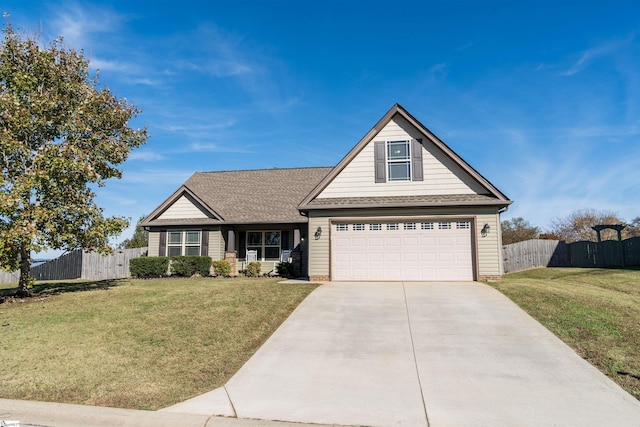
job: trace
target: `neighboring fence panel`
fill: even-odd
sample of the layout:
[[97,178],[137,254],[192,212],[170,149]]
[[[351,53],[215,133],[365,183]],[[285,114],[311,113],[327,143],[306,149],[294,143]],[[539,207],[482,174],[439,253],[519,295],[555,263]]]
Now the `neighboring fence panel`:
[[147,253],[147,247],[142,248],[128,249],[118,249],[112,255],[105,256],[95,253],[83,253],[81,279],[102,280],[123,278],[130,277],[129,263],[130,259],[139,257]]
[[640,266],[640,237],[633,237],[623,241],[623,246],[625,261],[625,265]]
[[19,271],[10,272],[0,271],[0,283],[5,283],[18,282],[20,274]]
[[530,240],[503,246],[504,269],[506,273],[541,267],[560,267],[568,265],[568,256],[565,242],[554,240]]
[[43,264],[31,268],[31,275],[37,280],[63,280],[81,278],[82,254],[82,250],[75,250]]

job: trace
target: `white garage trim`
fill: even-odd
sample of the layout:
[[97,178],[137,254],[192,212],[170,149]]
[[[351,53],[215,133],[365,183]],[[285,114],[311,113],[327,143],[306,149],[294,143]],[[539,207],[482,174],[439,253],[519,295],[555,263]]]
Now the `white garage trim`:
[[386,218],[382,219],[362,218],[336,219],[331,221],[331,279],[350,281],[366,280],[445,281],[473,281],[475,276],[474,239],[475,221],[471,218]]

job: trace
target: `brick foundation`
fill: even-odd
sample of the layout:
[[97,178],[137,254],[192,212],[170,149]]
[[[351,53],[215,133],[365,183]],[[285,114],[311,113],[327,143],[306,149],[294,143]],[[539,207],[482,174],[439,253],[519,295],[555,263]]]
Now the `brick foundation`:
[[478,277],[478,281],[487,282],[501,282],[502,280],[502,276],[488,275],[484,275],[486,276],[480,276]]
[[330,277],[328,276],[310,276],[309,279],[310,282],[323,282],[330,281]]

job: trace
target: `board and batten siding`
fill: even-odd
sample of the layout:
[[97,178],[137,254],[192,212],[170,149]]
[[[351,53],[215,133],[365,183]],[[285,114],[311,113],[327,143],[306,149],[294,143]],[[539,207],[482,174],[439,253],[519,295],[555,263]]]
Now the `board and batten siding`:
[[214,260],[220,260],[225,258],[225,241],[223,237],[221,229],[218,226],[214,229],[209,230],[209,240],[208,255]]
[[[467,194],[484,194],[486,190],[404,119],[400,116],[396,115],[356,156],[334,179],[318,196],[318,198],[349,197],[357,196],[364,197],[388,196],[392,194],[396,196],[430,195]],[[381,183],[375,183],[375,157],[374,146],[375,141],[405,140],[412,139],[422,139],[422,147],[423,181],[401,181]]]
[[204,218],[208,218],[207,214],[200,208],[196,202],[186,195],[183,195],[177,200],[160,215],[157,219],[183,219]]
[[[414,209],[372,210],[348,211],[326,211],[319,214],[310,213],[309,220],[309,277],[330,277],[330,249],[331,221],[336,221],[345,218],[353,219],[360,218],[364,221],[381,220],[396,220],[400,222],[417,218],[431,219],[435,221],[454,221],[458,218],[468,218],[475,221],[475,235],[472,244],[475,254],[477,279],[498,277],[503,274],[501,254],[501,247],[500,218],[497,208],[486,207],[473,209],[463,208]],[[480,234],[485,223],[490,225],[490,232],[484,237]],[[320,239],[315,240],[314,234],[319,226],[323,229]]]

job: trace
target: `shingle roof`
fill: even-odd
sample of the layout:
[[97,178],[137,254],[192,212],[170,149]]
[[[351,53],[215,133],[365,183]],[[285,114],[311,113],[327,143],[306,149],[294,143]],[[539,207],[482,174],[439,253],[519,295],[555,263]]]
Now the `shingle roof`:
[[305,206],[305,210],[341,208],[374,208],[397,207],[429,207],[446,206],[450,207],[459,206],[484,206],[488,205],[503,206],[509,204],[492,196],[475,194],[458,194],[456,195],[426,195],[404,196],[368,197],[334,198],[316,198]]
[[[306,218],[300,215],[297,206],[312,189],[331,171],[333,167],[312,167],[305,168],[268,169],[208,172],[197,172],[188,179],[181,188],[189,190],[201,202],[221,219],[182,220],[183,222],[207,224],[232,223],[277,223],[306,222]],[[181,194],[180,189],[143,221],[143,225],[181,225],[180,219],[163,220],[155,219]]]

